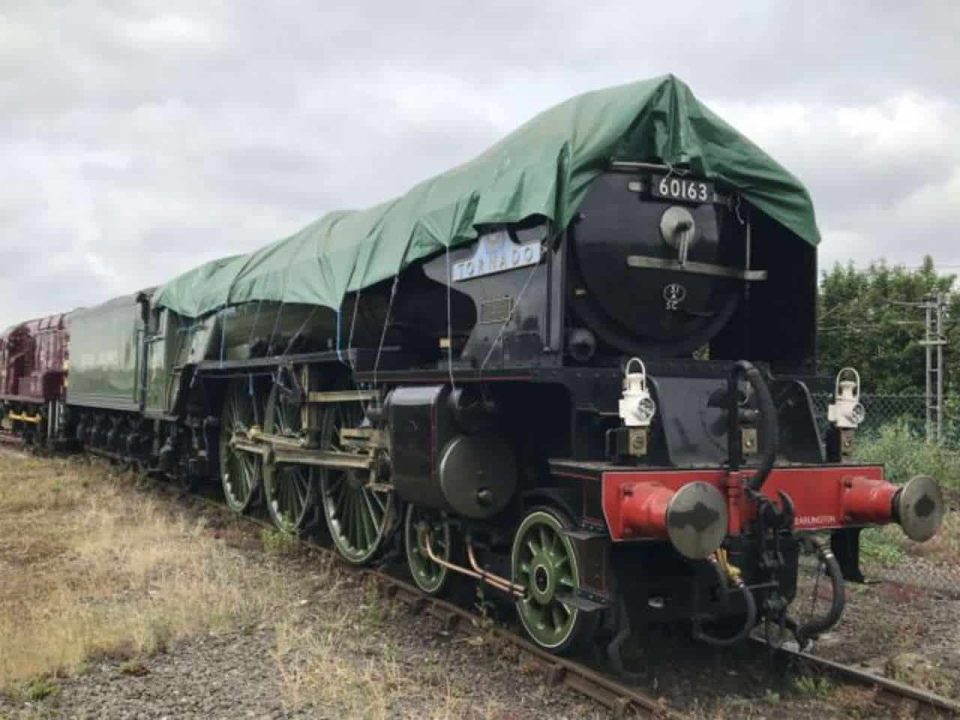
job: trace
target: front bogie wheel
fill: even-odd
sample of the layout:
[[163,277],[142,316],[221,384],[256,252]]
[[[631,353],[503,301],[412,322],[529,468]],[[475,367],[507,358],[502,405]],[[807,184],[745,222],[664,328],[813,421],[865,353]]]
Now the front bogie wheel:
[[595,613],[587,613],[564,601],[564,596],[571,597],[581,588],[581,570],[576,551],[564,531],[574,528],[572,521],[561,511],[546,507],[538,507],[527,513],[515,534],[511,556],[513,582],[525,588],[524,596],[516,601],[517,612],[524,628],[529,636],[536,644],[549,651],[558,654],[571,652],[582,647],[589,638],[595,625]]
[[404,523],[404,544],[409,572],[417,587],[426,594],[437,596],[447,594],[451,587],[453,578],[451,570],[442,563],[436,562],[435,558],[449,564],[452,558],[457,554],[455,545],[458,541],[449,521],[441,511],[425,508],[411,504],[407,508]]

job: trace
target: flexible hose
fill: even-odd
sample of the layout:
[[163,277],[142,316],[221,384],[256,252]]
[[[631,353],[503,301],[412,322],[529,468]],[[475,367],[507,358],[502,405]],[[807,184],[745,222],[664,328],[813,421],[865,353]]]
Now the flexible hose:
[[756,473],[749,482],[749,487],[755,491],[759,491],[774,465],[778,448],[779,428],[776,408],[768,387],[759,370],[750,362],[742,360],[735,363],[733,371],[734,383],[736,377],[741,373],[755,391],[759,414],[760,460]]
[[[733,590],[739,590],[743,595],[746,607],[746,617],[743,625],[737,633],[729,637],[722,638],[709,635],[704,631],[699,620],[694,620],[693,633],[694,638],[716,647],[726,647],[738,644],[746,638],[756,624],[757,616],[757,609],[756,602],[751,591],[741,580],[737,580],[734,584]],[[715,563],[711,563],[717,573],[721,583],[721,588],[727,588],[727,581],[721,569]]]
[[818,558],[824,565],[832,585],[832,599],[830,608],[824,616],[796,626],[794,632],[802,648],[808,640],[833,627],[839,620],[845,608],[845,583],[840,566],[831,550],[815,539],[810,537],[809,541],[816,549]]

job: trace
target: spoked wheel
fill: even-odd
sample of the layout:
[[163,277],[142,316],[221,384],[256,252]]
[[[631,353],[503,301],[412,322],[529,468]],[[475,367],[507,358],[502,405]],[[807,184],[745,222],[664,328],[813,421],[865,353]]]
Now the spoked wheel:
[[[316,520],[316,486],[313,469],[304,465],[282,464],[278,465],[267,465],[264,469],[264,492],[267,508],[274,525],[281,531],[290,534],[301,534]],[[266,433],[295,439],[300,437],[302,428],[301,411],[303,404],[302,393],[296,388],[288,388],[278,383],[274,383],[267,405],[265,428]]]
[[258,455],[231,448],[230,442],[234,434],[243,435],[251,428],[261,425],[262,412],[255,387],[246,379],[233,379],[227,389],[223,406],[219,447],[221,479],[226,502],[232,511],[239,513],[245,512],[255,501],[261,485],[262,461]]
[[453,535],[450,523],[442,512],[417,506],[410,504],[407,508],[404,525],[405,552],[410,573],[416,585],[424,592],[431,595],[445,594],[450,588],[452,578],[450,569],[431,559],[427,549],[428,542],[434,556],[449,563],[454,553],[454,543],[458,541]]
[[573,527],[572,522],[561,512],[551,508],[541,507],[533,510],[526,515],[515,535],[511,558],[513,581],[526,588],[525,595],[515,603],[520,619],[526,631],[536,644],[554,653],[570,652],[582,645],[593,630],[595,613],[587,614],[563,601],[564,595],[571,595],[580,589],[580,572],[578,559],[571,543],[562,531]]
[[[337,550],[344,559],[353,564],[364,564],[373,559],[381,548],[385,536],[393,520],[393,492],[368,487],[371,473],[366,470],[322,468],[319,470],[322,508],[331,537]],[[324,411],[321,438],[321,448],[326,451],[349,452],[349,448],[343,445],[340,434],[341,429],[358,427],[363,419],[363,411],[359,403],[334,403]]]

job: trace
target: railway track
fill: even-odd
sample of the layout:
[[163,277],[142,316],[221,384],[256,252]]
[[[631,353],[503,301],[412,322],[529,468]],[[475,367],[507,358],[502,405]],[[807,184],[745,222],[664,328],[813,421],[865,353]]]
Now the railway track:
[[[605,706],[618,718],[630,717],[680,720],[687,716],[667,706],[664,701],[573,660],[548,653],[507,628],[494,625],[489,629],[499,640],[517,649],[536,667],[541,670],[549,683],[564,686]],[[829,676],[839,681],[873,689],[875,702],[886,707],[897,717],[960,717],[960,702],[856,667],[785,647],[771,647],[760,637],[752,637],[757,647],[791,663],[802,672]],[[479,618],[474,612],[445,600],[425,595],[416,587],[383,569],[353,567],[340,562],[342,570],[375,581],[384,596],[404,605],[413,613],[434,617],[447,632],[476,625]],[[274,531],[271,521],[256,515],[236,515],[216,499],[198,492],[187,493],[168,483],[153,479],[151,486],[170,495],[189,499],[223,516]],[[299,544],[322,554],[339,558],[335,551],[310,538],[301,538]]]
[[[773,648],[773,652],[781,657],[797,663],[811,671],[830,676],[841,681],[873,689],[875,702],[880,705],[891,707],[895,712],[897,717],[931,717],[953,717],[960,718],[960,702],[851,665],[837,662],[817,655],[784,647]],[[772,649],[764,640],[754,637],[756,643],[768,650]]]

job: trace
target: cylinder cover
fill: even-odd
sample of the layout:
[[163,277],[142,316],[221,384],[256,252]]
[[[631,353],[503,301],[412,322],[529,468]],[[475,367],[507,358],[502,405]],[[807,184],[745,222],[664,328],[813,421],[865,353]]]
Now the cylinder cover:
[[456,512],[470,518],[477,519],[489,517],[502,510],[513,496],[517,483],[517,466],[513,450],[502,436],[494,434],[458,435],[448,442],[442,452],[439,468],[440,484],[445,499]]

